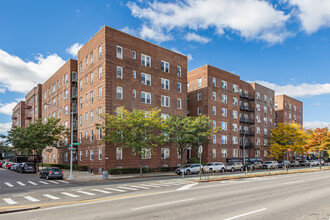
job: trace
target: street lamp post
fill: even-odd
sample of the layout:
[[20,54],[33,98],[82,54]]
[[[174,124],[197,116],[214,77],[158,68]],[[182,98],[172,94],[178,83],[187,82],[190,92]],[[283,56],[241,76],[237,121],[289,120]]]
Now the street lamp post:
[[75,112],[71,112],[65,109],[53,104],[49,103],[45,103],[46,105],[50,105],[58,108],[65,111],[66,112],[70,114],[71,118],[71,139],[70,156],[70,171],[69,178],[67,179],[71,180],[74,180],[73,171],[72,173],[73,163],[73,114],[75,114]]

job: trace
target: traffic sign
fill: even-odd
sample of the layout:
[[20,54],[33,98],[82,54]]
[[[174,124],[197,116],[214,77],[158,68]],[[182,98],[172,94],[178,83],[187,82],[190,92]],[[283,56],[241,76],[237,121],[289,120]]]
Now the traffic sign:
[[[74,147],[76,145],[80,145],[80,143],[73,143]],[[71,147],[71,143],[69,146]]]
[[71,150],[76,150],[76,148],[75,148],[70,147],[70,148],[67,149]]
[[288,151],[291,151],[291,149],[288,149]]
[[201,154],[202,154],[203,148],[201,144],[198,149],[198,153]]

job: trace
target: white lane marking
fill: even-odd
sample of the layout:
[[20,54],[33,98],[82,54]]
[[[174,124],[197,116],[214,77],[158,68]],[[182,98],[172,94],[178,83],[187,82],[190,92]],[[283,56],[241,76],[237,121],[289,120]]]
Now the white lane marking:
[[17,181],[18,184],[22,186],[26,186],[27,185],[19,181]]
[[27,181],[31,184],[34,185],[39,185],[31,181]]
[[6,185],[10,187],[14,187],[15,186],[7,182],[5,182]]
[[104,189],[111,190],[121,192],[126,192],[126,190],[124,190],[113,188],[106,188]]
[[37,181],[43,184],[50,184],[44,181]]
[[47,181],[55,184],[60,184],[58,182],[50,180]]
[[180,191],[183,190],[187,190],[192,187],[198,184],[199,183],[192,183],[194,184],[189,184],[182,187],[176,190]]
[[4,198],[6,199],[3,199],[6,203],[11,204],[16,204],[18,203],[13,200],[9,198]]
[[140,207],[132,209],[130,210],[137,210],[149,208],[160,206],[168,205],[182,202],[190,201],[194,199],[195,198],[189,198],[191,199],[182,200],[174,201],[166,203],[152,205],[148,206]]
[[80,197],[81,196],[77,195],[65,192],[61,192],[61,194],[71,197],[76,198],[76,197]]
[[149,184],[151,185],[145,184],[141,184],[138,186],[142,186],[155,188],[159,188],[162,186],[153,185]]
[[57,197],[49,194],[43,194],[43,196],[44,196],[51,199],[55,200],[59,199],[61,199]]
[[127,187],[117,187],[121,189],[132,190],[137,190],[139,189]]
[[90,189],[94,191],[103,193],[108,194],[113,193],[108,191],[103,190],[95,189]]
[[62,180],[58,180],[58,182],[67,183],[68,185],[69,182]]
[[147,187],[139,186],[133,185],[135,186],[130,186],[130,187],[142,189],[151,189]]
[[30,196],[25,196],[27,197],[23,197],[26,199],[33,202],[36,202],[41,201],[35,198]]
[[96,194],[84,191],[76,191],[76,192],[88,195],[94,195]]
[[248,215],[263,211],[267,209],[268,208],[265,208],[261,209],[253,211],[239,215],[225,219],[226,220],[230,220],[242,217]]
[[297,180],[299,181],[293,181],[284,183],[282,183],[286,185],[289,184],[293,184],[303,182],[305,180]]

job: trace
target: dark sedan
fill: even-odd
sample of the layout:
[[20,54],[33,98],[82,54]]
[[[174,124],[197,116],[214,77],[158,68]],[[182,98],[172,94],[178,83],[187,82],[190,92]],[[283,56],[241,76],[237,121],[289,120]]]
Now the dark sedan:
[[25,162],[23,163],[22,163],[18,166],[16,171],[22,173],[36,173],[36,168],[34,164],[35,163]]
[[51,167],[43,169],[40,173],[40,178],[43,178],[48,180],[49,179],[63,179],[63,172],[60,168],[54,167]]

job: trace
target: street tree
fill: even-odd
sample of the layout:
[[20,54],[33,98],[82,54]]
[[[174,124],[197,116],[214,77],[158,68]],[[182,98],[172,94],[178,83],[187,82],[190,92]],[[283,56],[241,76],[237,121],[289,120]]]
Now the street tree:
[[170,117],[166,119],[166,133],[168,137],[167,141],[171,144],[174,144],[181,159],[181,166],[183,163],[183,154],[191,147],[196,147],[199,145],[205,145],[209,143],[210,137],[217,130],[212,128],[212,124],[208,117],[204,116],[195,117],[191,117],[175,115],[171,115]]
[[163,118],[160,115],[160,110],[154,109],[150,111],[140,110],[134,110],[131,112],[123,108],[119,108],[121,109],[117,109],[116,115],[106,114],[100,116],[104,119],[104,124],[97,124],[97,127],[102,129],[105,134],[101,142],[105,142],[113,144],[116,147],[122,148],[127,148],[131,149],[132,153],[138,155],[139,159],[140,171],[140,175],[142,175],[142,164],[144,158],[149,158],[153,152],[153,148],[163,144],[165,138],[164,129],[166,125]]
[[3,159],[3,153],[8,153],[12,151],[12,147],[11,149],[6,142],[6,136],[1,134],[0,137],[0,159]]
[[8,133],[7,139],[7,143],[10,143],[16,151],[23,152],[29,155],[33,154],[37,156],[37,171],[39,168],[39,158],[41,155],[43,150],[48,146],[58,148],[58,144],[63,135],[67,134],[67,130],[63,127],[65,126],[59,124],[60,119],[51,118],[44,124],[41,119],[37,120],[35,123],[31,123],[28,127],[22,127],[12,128]]
[[317,128],[313,130],[310,136],[310,138],[304,146],[303,146],[306,152],[310,153],[314,152],[319,153],[319,165],[321,170],[321,153],[324,151],[330,150],[330,133],[328,128],[327,127],[323,128]]
[[271,135],[271,143],[270,152],[272,156],[276,159],[277,159],[285,153],[287,153],[288,149],[289,149],[294,152],[303,154],[305,152],[303,147],[307,142],[309,138],[309,134],[304,130],[303,130],[302,126],[294,122],[290,124],[279,123],[277,127],[272,130]]

